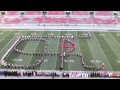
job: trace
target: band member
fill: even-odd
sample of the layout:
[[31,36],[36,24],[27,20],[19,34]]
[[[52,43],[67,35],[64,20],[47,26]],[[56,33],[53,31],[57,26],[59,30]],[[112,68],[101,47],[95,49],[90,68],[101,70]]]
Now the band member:
[[104,62],[101,66],[102,69],[104,69],[105,65],[104,66]]

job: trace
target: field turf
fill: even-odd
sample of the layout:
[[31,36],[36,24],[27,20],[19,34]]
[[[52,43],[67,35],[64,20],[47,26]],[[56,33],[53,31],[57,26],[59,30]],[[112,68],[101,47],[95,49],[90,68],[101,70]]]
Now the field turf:
[[[91,66],[95,65],[98,66],[102,64],[103,62],[105,65],[105,70],[112,71],[120,71],[120,32],[118,31],[105,31],[107,32],[99,31],[89,31],[91,35],[91,39],[89,40],[75,39],[71,40],[76,43],[76,47],[75,52],[78,53],[82,53],[84,61],[86,65]],[[18,30],[14,31],[14,30],[9,31],[5,30],[0,30],[0,56],[1,58],[10,47],[17,39],[19,35],[42,35],[48,35],[51,33],[52,33],[56,36],[63,35],[61,36],[65,36],[66,33],[69,33],[73,35],[74,36],[78,35],[82,35],[84,33],[88,33],[88,31],[28,31]],[[11,53],[6,59],[6,61],[12,64],[12,63],[16,63],[22,65],[27,65],[35,63],[36,61],[40,59],[40,57],[36,56],[28,56],[16,54],[15,52],[11,52]],[[60,64],[60,58],[59,58],[56,56],[46,56],[44,62],[38,67],[35,69],[42,70],[59,70]],[[30,51],[34,51],[37,52],[43,50],[43,49],[45,45],[43,42],[39,41],[31,42],[33,41],[28,41],[20,44],[18,48],[22,50]],[[79,59],[80,58],[78,58],[74,56],[71,56],[64,60],[64,70],[83,70],[83,68]],[[61,49],[61,45],[62,39],[50,38],[48,40],[48,51],[51,52],[59,52]]]

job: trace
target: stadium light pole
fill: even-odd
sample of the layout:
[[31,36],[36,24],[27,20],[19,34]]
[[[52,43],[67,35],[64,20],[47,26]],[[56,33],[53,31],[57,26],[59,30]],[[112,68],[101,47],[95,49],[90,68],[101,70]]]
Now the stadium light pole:
[[24,11],[20,11],[21,23],[22,25],[22,18],[24,14]]
[[5,12],[6,11],[1,11],[2,18],[3,16],[4,18]]
[[43,23],[45,23],[45,19],[47,12],[48,11],[44,11],[42,12],[43,16],[44,20],[43,18]]
[[70,11],[66,11],[67,23],[69,26],[69,23]]

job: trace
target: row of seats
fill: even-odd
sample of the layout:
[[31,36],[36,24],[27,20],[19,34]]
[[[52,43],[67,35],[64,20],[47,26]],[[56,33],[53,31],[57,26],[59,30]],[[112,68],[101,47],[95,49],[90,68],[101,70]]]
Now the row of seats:
[[72,11],[72,15],[89,15],[89,12],[87,11]]
[[[95,11],[95,15],[103,15],[101,16],[113,15],[113,11]],[[50,15],[63,15],[66,13],[63,11],[47,11],[47,14]],[[72,11],[72,15],[89,15],[89,11]],[[42,14],[42,11],[25,11],[25,15],[38,15]],[[21,13],[18,11],[6,11],[6,15],[18,15]]]
[[[24,11],[24,14],[27,15],[38,15],[42,14],[42,11]],[[47,14],[50,15],[64,15],[64,11],[47,11]],[[18,11],[6,11],[6,13],[5,11],[6,15],[19,15],[21,13]]]
[[13,18],[15,19],[11,18],[13,19],[9,18],[4,18],[0,20],[1,23],[21,23],[19,22],[28,23],[44,23],[42,22],[49,23],[68,23],[66,22],[73,23],[88,24],[96,23],[97,24],[111,24],[120,23],[120,19],[118,18],[119,19],[113,18],[108,18],[110,19],[104,18],[106,19],[100,18],[92,18],[94,19],[90,18],[64,18],[66,17],[60,18],[46,17],[47,18],[40,17],[30,18],[25,17],[21,18]]
[[120,19],[111,18],[109,19],[95,18],[94,19],[94,23],[98,24],[102,23],[107,24],[116,24],[114,23],[118,24],[116,23],[120,22]]
[[96,15],[100,15],[105,16],[112,15],[114,13],[111,11],[96,11],[95,13]]

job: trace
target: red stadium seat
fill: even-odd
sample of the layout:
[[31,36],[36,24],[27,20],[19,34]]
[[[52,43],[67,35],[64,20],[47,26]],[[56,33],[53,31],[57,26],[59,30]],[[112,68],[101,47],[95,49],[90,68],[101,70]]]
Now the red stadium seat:
[[50,15],[64,15],[64,11],[47,11],[47,14]]
[[87,11],[72,11],[72,15],[89,15],[89,12]]
[[103,16],[112,15],[112,11],[96,11],[96,15],[102,15]]
[[40,15],[41,13],[41,11],[25,11],[25,15]]
[[6,11],[6,15],[19,15],[19,11]]

